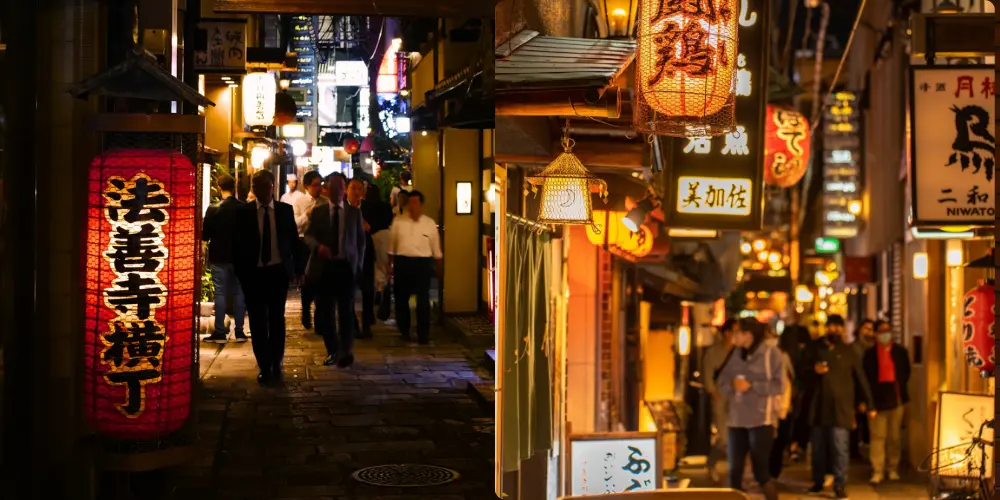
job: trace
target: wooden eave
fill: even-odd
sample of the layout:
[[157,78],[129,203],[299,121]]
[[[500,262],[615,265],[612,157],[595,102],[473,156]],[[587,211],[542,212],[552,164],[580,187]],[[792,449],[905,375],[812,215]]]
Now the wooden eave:
[[635,42],[629,41],[542,36],[537,31],[524,30],[502,43],[495,49],[497,93],[542,91],[546,90],[597,89],[601,91],[611,86],[631,64],[635,56]]

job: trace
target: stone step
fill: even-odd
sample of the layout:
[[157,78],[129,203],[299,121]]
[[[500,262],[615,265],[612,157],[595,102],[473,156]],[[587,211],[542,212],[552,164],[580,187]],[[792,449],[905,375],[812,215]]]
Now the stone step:
[[484,353],[483,364],[484,368],[486,368],[490,374],[491,377],[495,378],[496,366],[496,353],[495,349],[487,349]]
[[495,398],[494,383],[491,381],[484,381],[478,382],[470,381],[467,385],[466,391],[468,395],[474,399],[488,414],[492,415],[495,410]]
[[443,322],[445,330],[464,346],[470,349],[477,349],[492,348],[495,344],[495,327],[486,316],[476,314],[468,315],[446,315]]

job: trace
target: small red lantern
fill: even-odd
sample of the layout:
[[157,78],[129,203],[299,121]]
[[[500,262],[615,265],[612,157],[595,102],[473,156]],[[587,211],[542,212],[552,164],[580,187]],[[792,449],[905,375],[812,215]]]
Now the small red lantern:
[[282,126],[292,122],[296,119],[297,111],[297,106],[293,97],[286,92],[281,92],[276,94],[275,99],[275,108],[273,125],[278,126]]
[[357,153],[360,148],[360,142],[355,138],[349,138],[344,141],[343,146],[344,149],[347,153],[352,155]]
[[966,293],[964,297],[963,334],[963,349],[965,353],[967,363],[982,371],[992,373],[995,365],[995,307],[996,291],[992,285],[987,285],[984,281],[980,280],[977,286]]
[[800,113],[796,111],[771,105],[766,108],[765,163],[764,176],[765,184],[782,187],[790,187],[794,185],[804,176],[809,159],[810,149],[810,131],[807,119]]
[[88,219],[85,262],[86,282],[85,375],[84,403],[87,420],[97,432],[115,439],[152,439],[180,429],[190,416],[198,258],[196,168],[186,156],[171,150],[135,149],[108,151],[96,157],[90,165],[88,184]]

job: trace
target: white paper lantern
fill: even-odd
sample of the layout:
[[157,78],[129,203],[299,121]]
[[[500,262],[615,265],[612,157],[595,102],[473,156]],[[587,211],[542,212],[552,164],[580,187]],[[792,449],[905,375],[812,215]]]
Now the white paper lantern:
[[243,80],[243,111],[245,123],[250,126],[269,126],[273,124],[275,113],[275,101],[277,90],[277,83],[272,75],[268,73],[252,73],[245,76]]

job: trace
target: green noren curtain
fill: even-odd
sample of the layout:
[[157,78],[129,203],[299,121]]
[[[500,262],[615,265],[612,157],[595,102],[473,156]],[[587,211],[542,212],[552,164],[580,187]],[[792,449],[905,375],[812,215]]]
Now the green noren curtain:
[[502,412],[499,423],[502,437],[503,469],[508,472],[518,470],[520,462],[549,449],[552,441],[552,405],[551,366],[549,355],[549,293],[548,272],[551,256],[550,234],[538,232],[513,221],[508,221],[506,251],[502,254],[505,260],[506,272],[505,334],[503,344],[503,362],[500,373],[503,383],[500,396]]

